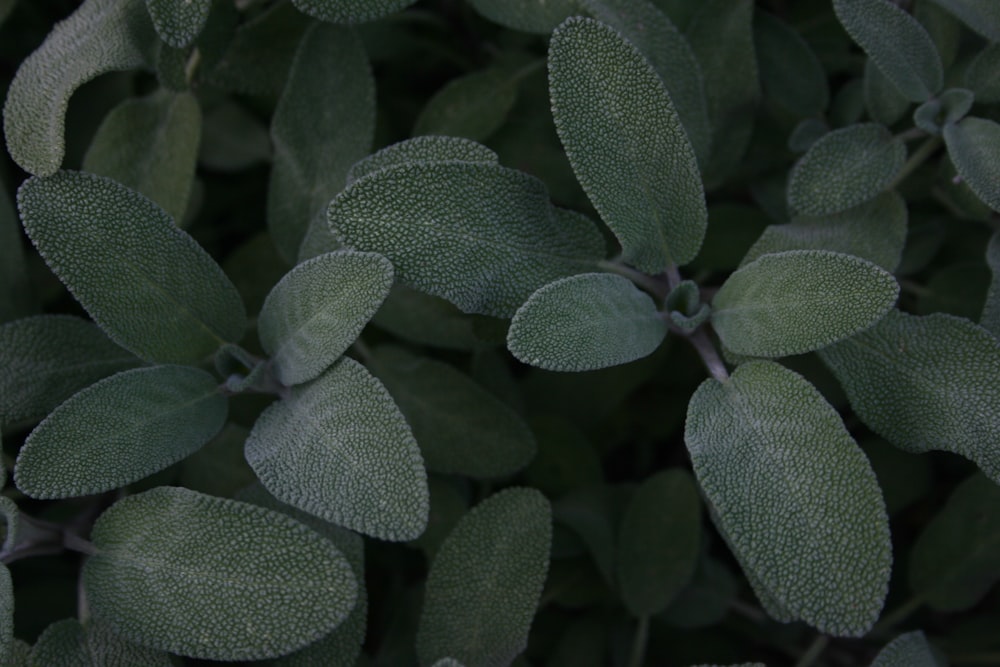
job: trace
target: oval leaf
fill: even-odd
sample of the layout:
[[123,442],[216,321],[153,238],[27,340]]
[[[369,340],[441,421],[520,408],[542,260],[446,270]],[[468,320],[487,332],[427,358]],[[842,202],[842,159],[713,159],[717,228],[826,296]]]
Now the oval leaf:
[[93,665],[142,665],[150,667],[169,667],[173,664],[168,654],[133,644],[117,636],[105,624],[91,622],[84,626],[75,619],[67,619],[50,624],[38,638],[30,654],[30,665],[44,665],[48,667],[81,667]]
[[957,123],[946,124],[943,132],[949,155],[963,181],[968,184],[977,197],[995,211],[1000,211],[1000,161],[996,160],[1000,152],[1000,124],[982,118],[968,117]]
[[577,13],[577,0],[468,0],[475,10],[489,20],[515,30],[543,34],[548,34],[566,18]]
[[827,108],[830,98],[827,76],[822,64],[809,45],[797,31],[780,19],[765,11],[754,11],[753,26],[754,43],[763,91],[766,96],[798,116],[813,117],[821,115]]
[[873,470],[834,410],[807,380],[772,361],[755,361],[739,366],[729,381],[705,380],[691,399],[684,435],[696,475],[714,511],[713,518],[769,612],[781,621],[800,619],[829,634],[840,636],[862,636],[878,618],[887,591],[892,559],[887,513]]
[[464,137],[477,141],[485,140],[502,125],[517,98],[518,72],[508,68],[489,68],[451,79],[448,83],[434,94],[420,113],[413,130],[413,135],[446,135]]
[[293,4],[303,12],[321,20],[333,23],[360,23],[372,21],[397,12],[413,4],[417,0],[293,0]]
[[914,631],[899,636],[883,648],[869,667],[940,667],[932,652],[923,632],[919,631]]
[[169,45],[176,48],[184,48],[190,45],[201,32],[207,21],[213,0],[146,0],[146,4],[158,35]]
[[495,164],[499,161],[496,153],[482,144],[461,137],[433,136],[416,137],[387,146],[355,163],[349,171],[347,179],[349,184],[381,169],[413,162],[437,162],[450,161],[490,163]]

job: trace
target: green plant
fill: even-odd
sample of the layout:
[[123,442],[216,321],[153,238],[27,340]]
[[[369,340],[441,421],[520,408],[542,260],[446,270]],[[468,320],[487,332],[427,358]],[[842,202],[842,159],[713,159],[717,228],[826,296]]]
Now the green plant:
[[0,57],[8,63],[0,207],[0,418],[13,480],[0,500],[8,529],[0,556],[0,656],[13,665],[200,663],[215,660],[280,665],[720,664],[879,665],[994,664],[1000,493],[1000,217],[1000,14],[992,0],[820,0],[799,3],[741,0],[194,0],[70,0],[50,3],[0,2]]

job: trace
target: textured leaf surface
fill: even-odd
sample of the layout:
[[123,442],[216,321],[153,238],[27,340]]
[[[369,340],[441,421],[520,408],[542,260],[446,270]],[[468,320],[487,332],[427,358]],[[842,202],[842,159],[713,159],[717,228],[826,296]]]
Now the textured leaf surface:
[[477,141],[485,140],[502,125],[517,97],[517,76],[511,69],[497,67],[480,70],[451,80],[431,97],[418,117],[413,131],[413,135],[445,135],[463,137]]
[[0,185],[0,323],[33,314],[36,308],[33,298],[32,288],[28,279],[20,226],[5,187]]
[[169,45],[176,48],[183,48],[189,46],[204,28],[213,0],[146,0],[146,4],[158,35]]
[[556,128],[578,179],[602,217],[622,244],[623,260],[648,273],[659,273],[671,264],[683,264],[695,258],[707,228],[707,212],[696,158],[669,96],[657,73],[634,47],[610,27],[588,18],[569,19],[553,34],[549,54],[549,82]]
[[481,15],[494,22],[515,30],[544,34],[548,34],[566,18],[577,13],[577,0],[469,0],[469,4]]
[[816,216],[832,214],[855,206],[873,198],[890,184],[905,162],[906,149],[902,141],[894,138],[884,126],[872,123],[854,125],[832,131],[818,140],[796,164],[790,173],[788,185],[788,203],[790,208],[801,214]]
[[278,283],[265,300],[258,322],[262,346],[270,357],[277,378],[285,385],[299,384],[317,377],[346,351],[387,296],[393,280],[393,266],[383,257],[373,253],[342,251],[322,255],[297,266]]
[[167,363],[197,363],[209,355],[222,343],[240,339],[246,324],[245,312],[237,290],[214,261],[191,237],[176,227],[165,212],[143,196],[107,178],[76,172],[61,172],[49,178],[30,178],[18,191],[18,204],[26,231],[46,262],[97,322],[115,342],[143,359]]
[[813,117],[822,114],[828,105],[830,97],[826,73],[821,63],[809,45],[797,31],[780,19],[766,12],[757,10],[753,17],[753,34],[762,88],[765,95],[798,116]]
[[997,158],[1000,153],[1000,124],[993,121],[969,116],[959,122],[946,125],[943,132],[949,155],[963,181],[970,187],[977,197],[995,211],[1000,211],[1000,162]]
[[608,274],[588,273],[562,279],[540,288],[515,313],[508,334],[508,347],[514,356],[523,362],[549,370],[564,371],[584,371],[622,364],[644,357],[653,352],[666,337],[667,325],[652,299],[624,277]]
[[218,381],[205,371],[185,366],[156,366],[125,371],[105,379],[79,392],[58,407],[29,435],[20,451],[15,469],[15,481],[19,489],[32,497],[51,498],[87,495],[115,489],[163,469],[193,453],[223,428],[227,414],[227,399],[218,391]]
[[1000,42],[1000,5],[990,0],[933,0],[938,4],[960,19],[965,25],[993,42]]
[[724,346],[731,351],[742,355],[778,357],[816,350],[871,326],[886,314],[895,302],[900,289],[892,275],[868,261],[841,253],[812,250],[797,250],[762,256],[731,274],[713,299],[712,323]]
[[871,664],[871,667],[939,667],[938,663],[933,654],[923,632],[915,631],[900,635],[882,649]]
[[992,273],[992,279],[979,321],[981,325],[992,333],[1000,340],[1000,233],[995,233],[991,238],[987,247],[986,256],[987,263]]
[[876,622],[886,594],[892,561],[888,519],[874,472],[835,411],[806,379],[772,361],[756,361],[740,365],[728,381],[706,380],[691,398],[684,435],[696,475],[715,513],[713,517],[768,611],[780,620],[801,619],[830,635],[861,636]]
[[92,622],[85,626],[75,619],[66,619],[52,624],[40,635],[31,651],[29,664],[50,667],[90,667],[94,665],[142,665],[152,667],[169,667],[173,664],[168,654],[134,644],[117,636],[104,623]]
[[248,660],[272,657],[293,651],[329,633],[345,619],[356,603],[359,589],[348,562],[332,543],[304,525],[277,512],[240,502],[216,498],[177,487],[162,487],[120,500],[97,520],[91,538],[98,552],[85,563],[82,581],[95,617],[108,623],[117,633],[140,644],[188,656],[220,660]]
[[430,665],[444,657],[453,657],[468,667],[507,666],[527,645],[528,632],[539,601],[548,568],[551,539],[551,507],[542,494],[533,489],[511,488],[495,494],[475,507],[459,522],[439,549],[428,574],[424,604],[417,634],[417,650],[421,665]]
[[105,72],[138,68],[149,61],[149,50],[158,40],[142,0],[87,0],[68,19],[56,25],[39,48],[22,62],[8,90],[4,107],[4,128],[9,154],[21,167],[30,173],[43,176],[55,173],[61,165],[65,149],[64,122],[70,96],[81,85]]
[[874,431],[898,447],[915,452],[934,450],[952,451],[973,460],[995,482],[1000,483],[1000,390],[996,378],[1000,376],[1000,342],[984,329],[965,319],[940,313],[915,317],[895,310],[871,329],[820,352],[823,359],[841,382],[855,412]]
[[348,172],[348,185],[380,169],[397,166],[412,162],[441,162],[446,161],[498,163],[497,154],[482,144],[461,137],[433,136],[416,137],[390,145],[355,163]]
[[351,24],[372,21],[397,12],[413,4],[417,0],[293,0],[293,4],[299,9],[309,15],[324,21]]
[[384,168],[354,183],[330,203],[330,226],[355,248],[381,253],[391,260],[399,280],[422,291],[448,299],[464,311],[509,318],[535,289],[556,279],[592,269],[604,253],[604,241],[594,224],[582,215],[553,208],[543,183],[523,173],[492,164],[456,162],[419,162]]
[[416,441],[406,421],[384,387],[358,363],[346,356],[315,381],[292,389],[290,397],[271,405],[258,419],[244,447],[247,459],[268,491],[283,502],[331,522],[385,540],[408,540],[417,537],[426,525],[428,505],[426,474]]

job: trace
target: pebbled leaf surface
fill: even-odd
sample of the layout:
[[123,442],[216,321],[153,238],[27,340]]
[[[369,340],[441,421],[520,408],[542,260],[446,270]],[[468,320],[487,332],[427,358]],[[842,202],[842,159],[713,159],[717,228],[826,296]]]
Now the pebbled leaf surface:
[[894,639],[881,650],[869,667],[940,667],[934,656],[923,632],[918,630],[900,635]]
[[173,664],[167,653],[139,646],[119,637],[103,623],[91,622],[85,626],[75,619],[66,619],[50,624],[38,638],[31,650],[29,665],[44,665],[48,667],[90,667],[94,665],[143,665],[151,667],[169,667]]
[[146,4],[157,33],[163,41],[175,48],[184,48],[190,45],[198,36],[206,24],[212,4],[212,0],[146,0]]
[[372,21],[396,13],[413,4],[417,0],[293,0],[293,4],[300,10],[309,15],[326,22],[352,24]]
[[958,122],[945,125],[943,133],[950,157],[963,181],[968,185],[979,199],[995,211],[1000,211],[1000,162],[996,159],[1000,151],[1000,124],[990,120],[972,117],[968,117]]
[[466,138],[446,136],[429,135],[416,137],[392,144],[358,161],[349,170],[347,179],[350,184],[381,169],[413,162],[448,162],[452,161],[495,164],[499,162],[497,154],[486,146]]
[[515,30],[543,34],[548,34],[566,18],[578,13],[577,0],[469,0],[469,4],[480,14],[491,21]]

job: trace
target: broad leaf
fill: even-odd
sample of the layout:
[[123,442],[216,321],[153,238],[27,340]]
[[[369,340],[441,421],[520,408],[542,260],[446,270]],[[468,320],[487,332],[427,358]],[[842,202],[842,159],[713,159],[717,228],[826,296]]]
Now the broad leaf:
[[1000,124],[990,120],[972,117],[968,117],[959,122],[946,125],[943,132],[949,155],[963,181],[970,187],[977,197],[995,211],[1000,211],[1000,162],[996,159],[1000,151]]
[[256,423],[244,447],[247,460],[269,492],[283,502],[331,522],[381,539],[405,541],[417,537],[426,525],[428,509],[426,474],[418,447],[406,421],[384,387],[358,363],[346,356],[313,382],[291,389],[290,395],[267,408]]
[[0,324],[34,313],[38,309],[33,298],[33,290],[28,278],[20,226],[5,187],[0,184]]
[[515,30],[544,34],[548,34],[566,18],[577,13],[577,0],[468,0],[475,10],[489,20]]
[[991,238],[986,250],[986,260],[992,273],[992,279],[979,322],[996,337],[1000,340],[1000,233],[995,233]]
[[992,0],[933,0],[939,5],[961,20],[968,27],[992,42],[1000,42],[1000,6]]
[[64,171],[48,178],[32,178],[23,184],[18,193],[18,204],[26,232],[49,265],[112,340],[145,360],[167,363],[198,363],[227,341],[239,340],[247,323],[239,293],[210,256],[192,238],[178,228],[164,211],[141,195],[109,179],[88,174]]
[[522,362],[550,370],[565,371],[584,371],[622,364],[650,355],[666,337],[667,325],[652,298],[623,277],[609,274],[587,273],[562,279],[544,286],[530,296],[514,315],[508,334],[507,344],[512,354]]
[[162,487],[118,501],[94,524],[91,539],[97,551],[84,565],[82,583],[95,618],[107,622],[116,633],[139,644],[187,656],[217,660],[254,660],[286,654],[322,637],[342,623],[356,604],[359,589],[349,563],[330,541],[298,522],[279,513],[245,503],[208,496],[178,487]]
[[522,488],[511,488],[493,495],[474,508],[459,522],[439,549],[428,573],[424,603],[417,634],[417,652],[422,666],[428,666],[445,657],[453,657],[468,667],[506,666],[527,647],[528,632],[538,604],[548,569],[552,527],[550,503],[537,490]]
[[372,21],[397,12],[413,4],[417,0],[293,0],[293,4],[299,9],[309,15],[327,22],[352,24]]
[[623,260],[648,273],[659,273],[671,264],[683,264],[694,258],[701,245],[707,224],[705,201],[696,158],[668,94],[660,78],[640,53],[615,30],[592,19],[574,18],[564,22],[553,35],[549,53],[550,92],[558,133],[579,181],[604,220],[622,244]]
[[870,327],[885,315],[896,301],[900,289],[892,275],[868,261],[841,253],[813,250],[794,250],[762,256],[731,274],[712,300],[712,324],[726,349],[741,355],[776,357],[798,354],[818,349]]
[[460,77],[453,78],[432,96],[420,113],[413,130],[413,135],[444,135],[462,137],[481,142],[495,132],[503,123],[517,98],[518,73],[510,68],[495,67],[477,71]]
[[119,637],[105,623],[91,622],[85,626],[75,619],[67,619],[50,624],[40,636],[31,650],[30,664],[51,667],[89,667],[93,665],[142,665],[150,667],[170,667],[173,663],[167,653],[139,646]]
[[739,366],[728,381],[705,380],[691,399],[684,433],[696,476],[713,511],[713,519],[738,559],[768,613],[782,621],[801,619],[830,635],[859,637],[867,632],[878,618],[886,594],[892,561],[888,519],[881,493],[871,467],[834,410],[807,380],[772,361],[754,361]]
[[985,47],[969,64],[965,71],[965,87],[971,90],[974,94],[977,102],[989,104],[995,104],[1000,102],[1000,43],[994,42]]
[[184,366],[156,366],[125,371],[105,379],[79,392],[62,404],[32,431],[19,453],[15,470],[15,482],[21,491],[35,498],[59,498],[94,494],[115,489],[163,469],[196,451],[223,428],[227,414],[227,399],[220,393],[217,380],[204,371]]
[[869,667],[940,667],[932,652],[924,634],[920,631],[913,631],[898,636],[881,650]]
[[869,116],[875,121],[887,126],[892,125],[901,118],[910,107],[910,101],[899,90],[882,72],[872,59],[868,58],[865,63],[864,76],[863,80],[865,103]]
[[383,168],[398,166],[412,162],[443,162],[452,161],[495,164],[499,162],[496,153],[480,143],[459,137],[439,136],[421,136],[396,143],[379,150],[354,164],[348,172],[347,180],[349,184]]
[[157,33],[163,41],[175,48],[183,48],[189,46],[198,36],[206,24],[212,4],[212,0],[146,0],[146,4]]
[[829,104],[830,96],[826,73],[821,63],[809,45],[797,31],[780,19],[764,11],[756,10],[753,17],[753,35],[762,89],[765,96],[798,116],[805,117],[815,117],[823,113]]

